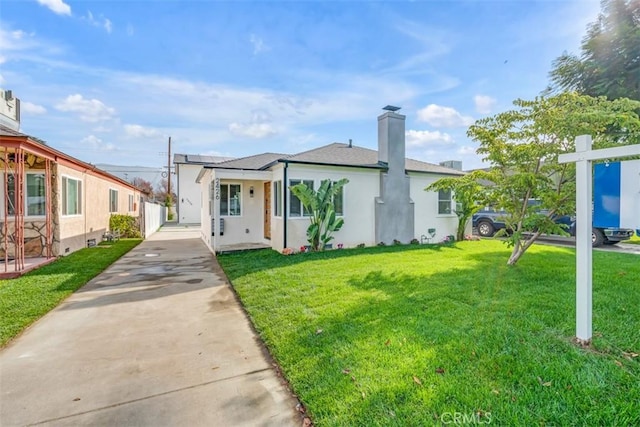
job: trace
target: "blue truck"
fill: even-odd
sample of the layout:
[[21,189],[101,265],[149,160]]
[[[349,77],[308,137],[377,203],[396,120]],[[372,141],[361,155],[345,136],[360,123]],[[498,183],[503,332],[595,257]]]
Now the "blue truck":
[[[622,162],[601,163],[594,166],[594,188],[592,235],[592,242],[594,247],[610,244],[615,244],[631,238],[634,233],[634,228],[640,224],[640,159]],[[499,230],[505,228],[504,217],[506,213],[503,211],[486,208],[473,215],[472,224],[480,236],[491,237]],[[575,217],[563,216],[555,219],[556,222],[565,224],[570,235],[575,236]],[[640,237],[640,229],[635,229],[636,234]]]

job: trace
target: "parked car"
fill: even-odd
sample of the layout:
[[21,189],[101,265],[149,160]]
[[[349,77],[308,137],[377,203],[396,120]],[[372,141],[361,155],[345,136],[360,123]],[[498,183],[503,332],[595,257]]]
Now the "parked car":
[[[472,226],[477,229],[479,235],[485,237],[492,237],[498,231],[506,227],[504,217],[508,214],[503,210],[495,210],[491,208],[487,208],[474,214],[472,218]],[[629,239],[633,236],[634,230],[611,227],[592,227],[592,243],[594,247],[605,245],[613,245],[625,240]],[[555,222],[561,224],[565,224],[568,232],[571,236],[575,236],[576,232],[575,217],[566,215],[555,218]],[[636,231],[640,237],[639,230]]]
[[[476,228],[478,232],[478,234],[484,237],[491,237],[498,231],[506,227],[504,220],[504,217],[508,214],[503,210],[497,211],[491,208],[485,208],[485,209],[474,214],[472,218],[472,226]],[[565,229],[569,232],[576,219],[568,215],[564,215],[553,218],[556,223],[566,225]],[[540,214],[546,214],[545,210],[540,210]],[[532,201],[531,203],[536,203]]]
[[493,208],[487,207],[472,216],[472,226],[477,229],[478,235],[485,237],[491,237],[498,231],[505,228],[504,216],[508,214],[503,210],[494,210]]
[[[592,227],[592,246],[597,247],[603,245],[613,245],[629,239],[633,236],[635,230],[615,227]],[[569,229],[570,236],[576,236],[576,226],[574,221]]]

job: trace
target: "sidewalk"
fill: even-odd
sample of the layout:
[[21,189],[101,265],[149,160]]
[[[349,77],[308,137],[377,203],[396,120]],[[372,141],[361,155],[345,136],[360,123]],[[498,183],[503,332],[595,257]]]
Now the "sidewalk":
[[303,422],[295,409],[296,401],[278,378],[215,259],[199,238],[199,229],[172,226],[161,229],[41,319],[0,353],[0,425],[4,427],[30,425],[79,426],[299,426]]

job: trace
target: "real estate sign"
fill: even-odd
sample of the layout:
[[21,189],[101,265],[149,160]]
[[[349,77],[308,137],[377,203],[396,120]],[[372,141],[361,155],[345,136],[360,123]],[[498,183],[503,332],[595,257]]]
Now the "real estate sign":
[[640,229],[640,159],[627,161],[596,164],[594,168],[594,209],[593,226],[598,227],[614,227],[636,229]]

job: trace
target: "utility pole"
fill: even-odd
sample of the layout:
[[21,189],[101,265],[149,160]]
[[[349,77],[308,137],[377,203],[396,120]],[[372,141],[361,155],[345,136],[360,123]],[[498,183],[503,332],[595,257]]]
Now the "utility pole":
[[169,136],[168,141],[168,154],[167,175],[168,179],[167,177],[168,182],[167,183],[167,189],[169,199],[171,196],[171,136]]

